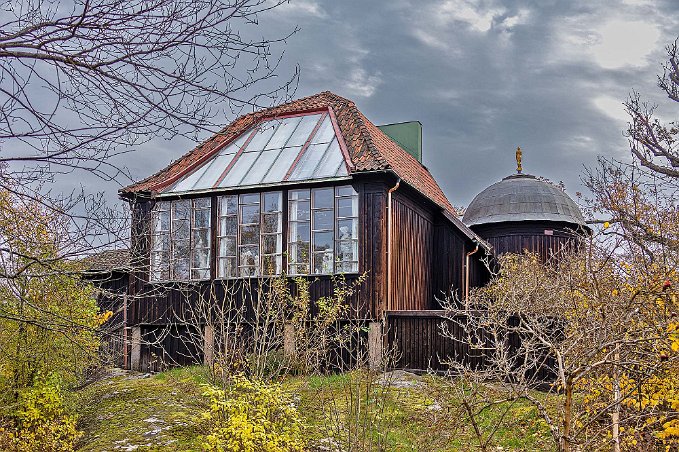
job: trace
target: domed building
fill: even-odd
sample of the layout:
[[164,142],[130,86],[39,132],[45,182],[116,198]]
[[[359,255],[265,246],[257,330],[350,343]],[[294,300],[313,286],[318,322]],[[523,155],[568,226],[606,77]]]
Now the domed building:
[[463,217],[463,222],[491,245],[497,255],[508,252],[522,253],[526,250],[537,253],[545,261],[565,246],[574,243],[580,233],[588,233],[589,229],[578,206],[561,188],[549,182],[531,175],[522,173],[521,162],[521,151],[517,148],[517,173],[506,177],[483,190],[472,200]]

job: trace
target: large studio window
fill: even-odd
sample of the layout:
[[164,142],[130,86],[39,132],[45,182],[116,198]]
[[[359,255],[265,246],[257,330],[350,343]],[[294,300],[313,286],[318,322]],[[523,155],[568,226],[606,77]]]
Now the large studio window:
[[218,260],[217,274],[220,278],[243,277],[280,274],[282,265],[282,192],[266,192],[223,196],[219,197]]
[[152,211],[152,232],[150,281],[179,280],[195,280],[208,279],[210,275],[210,198],[200,198],[191,200],[160,201],[156,203]]
[[288,270],[290,274],[324,274],[358,272],[358,195],[352,186],[336,187],[296,190],[289,191],[289,217]]

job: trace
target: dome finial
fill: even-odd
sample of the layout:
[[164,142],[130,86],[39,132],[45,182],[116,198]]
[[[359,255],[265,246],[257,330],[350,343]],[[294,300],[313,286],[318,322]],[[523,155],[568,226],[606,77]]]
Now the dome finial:
[[522,152],[520,147],[517,147],[516,153],[517,169],[517,173],[520,174],[522,173]]

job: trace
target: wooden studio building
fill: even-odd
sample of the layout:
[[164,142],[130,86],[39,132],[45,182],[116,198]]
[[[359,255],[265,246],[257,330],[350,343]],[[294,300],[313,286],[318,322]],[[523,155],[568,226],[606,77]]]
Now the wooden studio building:
[[209,292],[224,298],[224,282],[236,284],[283,274],[288,278],[309,278],[311,301],[332,294],[334,278],[341,274],[349,282],[367,275],[354,297],[363,304],[362,316],[371,324],[370,331],[382,335],[403,353],[398,367],[413,369],[436,367],[438,356],[453,347],[439,336],[436,326],[441,314],[439,298],[451,293],[463,298],[470,288],[481,286],[490,278],[483,259],[496,253],[532,250],[545,256],[573,240],[573,231],[586,227],[578,206],[558,187],[520,171],[488,187],[474,198],[461,219],[427,168],[422,164],[421,125],[415,122],[377,126],[364,116],[353,102],[327,91],[239,117],[224,129],[160,171],[119,191],[120,197],[131,203],[132,225],[129,252],[107,251],[108,259],[94,259],[89,274],[120,297],[102,299],[102,306],[116,311],[110,330],[119,338],[122,355],[117,364],[137,370],[155,370],[164,366],[188,364],[201,358],[181,351],[181,338],[167,338],[163,343],[147,347],[143,338],[171,325],[181,335],[178,312],[194,301],[192,293]]

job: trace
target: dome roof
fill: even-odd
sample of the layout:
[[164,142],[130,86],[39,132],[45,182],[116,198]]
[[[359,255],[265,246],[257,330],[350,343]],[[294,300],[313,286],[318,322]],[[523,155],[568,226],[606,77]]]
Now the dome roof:
[[572,199],[559,188],[549,183],[526,174],[515,174],[507,177],[485,189],[474,198],[468,207],[463,217],[463,222],[468,226],[492,223],[518,221],[545,221],[564,222],[581,225],[585,224],[581,211]]

